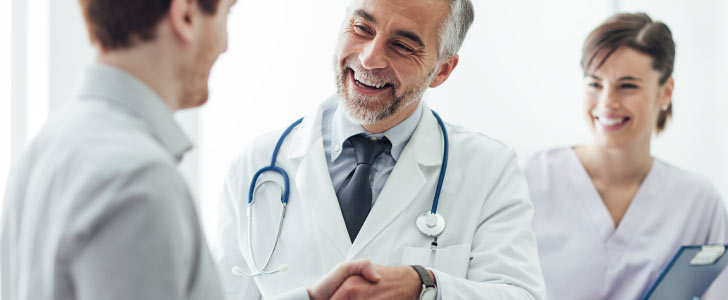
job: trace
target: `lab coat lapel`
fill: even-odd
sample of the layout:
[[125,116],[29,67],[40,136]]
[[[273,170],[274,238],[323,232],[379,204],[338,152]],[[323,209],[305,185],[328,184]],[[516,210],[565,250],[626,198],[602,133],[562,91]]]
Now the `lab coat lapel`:
[[[439,172],[439,168],[431,166],[440,166],[442,157],[442,138],[438,125],[429,108],[423,102],[423,113],[419,124],[401,155],[390,175],[352,246],[351,250],[347,256],[347,260],[351,260],[358,254],[398,216],[415,198],[428,180],[435,180]],[[428,199],[434,194],[434,190],[430,193],[424,193]],[[414,226],[414,219],[411,224]]]
[[329,99],[319,109],[316,113],[305,117],[300,129],[294,136],[289,159],[302,159],[295,176],[296,187],[300,195],[300,199],[312,207],[312,214],[343,257],[350,251],[351,244],[330,176],[323,147],[321,120],[324,109],[327,105],[335,104],[335,99]]

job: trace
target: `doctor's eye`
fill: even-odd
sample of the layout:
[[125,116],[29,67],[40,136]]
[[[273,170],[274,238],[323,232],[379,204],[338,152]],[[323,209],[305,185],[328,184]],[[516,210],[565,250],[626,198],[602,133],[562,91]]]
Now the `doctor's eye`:
[[402,52],[405,54],[409,54],[414,52],[415,51],[411,48],[401,43],[397,43],[399,42],[392,44],[392,45],[397,51]]
[[358,24],[353,24],[354,30],[357,34],[367,36],[371,36],[373,35],[373,31],[368,27],[364,25]]

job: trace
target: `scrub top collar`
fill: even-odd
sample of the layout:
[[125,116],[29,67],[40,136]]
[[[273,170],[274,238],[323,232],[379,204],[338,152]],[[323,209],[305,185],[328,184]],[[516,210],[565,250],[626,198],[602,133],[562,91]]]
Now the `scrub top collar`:
[[101,100],[111,102],[141,121],[155,138],[179,163],[185,153],[192,149],[193,145],[173,118],[173,112],[151,88],[132,75],[121,69],[106,64],[96,63],[86,68],[76,95],[78,99],[87,100]]
[[332,141],[330,147],[331,161],[334,161],[341,155],[342,151],[336,151],[338,146],[339,150],[344,148],[348,138],[356,135],[363,134],[368,137],[373,136],[378,138],[385,137],[390,141],[391,145],[390,154],[396,163],[420,121],[423,107],[421,99],[413,114],[403,121],[383,133],[377,134],[372,134],[368,132],[360,125],[354,123],[347,118],[344,105],[340,100],[332,119]]

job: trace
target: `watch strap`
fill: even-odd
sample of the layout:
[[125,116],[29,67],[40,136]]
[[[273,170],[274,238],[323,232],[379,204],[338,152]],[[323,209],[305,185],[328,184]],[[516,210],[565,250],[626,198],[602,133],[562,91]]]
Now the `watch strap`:
[[433,287],[433,289],[436,285],[434,280],[428,271],[423,267],[419,265],[412,265],[411,267],[417,272],[421,280],[422,284],[426,287]]

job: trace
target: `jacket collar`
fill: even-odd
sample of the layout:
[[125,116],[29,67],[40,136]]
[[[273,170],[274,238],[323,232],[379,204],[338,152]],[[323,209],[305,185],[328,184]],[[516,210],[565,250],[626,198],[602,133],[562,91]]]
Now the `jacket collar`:
[[185,153],[192,149],[192,143],[175,121],[173,117],[173,112],[167,107],[159,96],[148,86],[132,75],[118,68],[99,63],[95,63],[86,68],[79,88],[76,93],[76,99],[96,99],[111,102],[117,107],[141,121],[162,147],[168,151],[179,163]]

